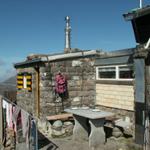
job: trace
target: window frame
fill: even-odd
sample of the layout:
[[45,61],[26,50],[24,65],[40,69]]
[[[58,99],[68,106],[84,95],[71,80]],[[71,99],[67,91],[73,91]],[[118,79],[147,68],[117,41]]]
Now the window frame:
[[24,72],[20,73],[18,73],[17,76],[17,89],[20,90],[24,90],[24,89],[30,92],[32,92],[32,73]]
[[[129,67],[134,65],[132,64],[123,64],[121,65],[112,65],[100,66],[96,66],[96,80],[101,80],[116,81],[133,81],[134,80],[134,76],[133,78],[120,78],[119,75],[119,67]],[[109,67],[114,67],[115,69],[115,78],[100,78],[99,75],[99,68],[111,68]],[[133,70],[134,72],[134,69]]]

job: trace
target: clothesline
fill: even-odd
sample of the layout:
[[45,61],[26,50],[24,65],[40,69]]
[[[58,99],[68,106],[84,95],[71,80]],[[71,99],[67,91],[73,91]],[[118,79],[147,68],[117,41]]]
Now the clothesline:
[[2,97],[2,100],[7,101],[7,102],[13,104],[11,105],[15,105],[15,107],[17,107],[22,111],[26,113],[30,116],[35,119],[33,116],[34,115],[32,115],[26,111],[16,104],[5,97]]

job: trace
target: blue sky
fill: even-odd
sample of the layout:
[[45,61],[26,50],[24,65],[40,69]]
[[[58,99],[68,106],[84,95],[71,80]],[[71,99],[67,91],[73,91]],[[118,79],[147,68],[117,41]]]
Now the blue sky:
[[[13,63],[25,60],[26,56],[32,53],[42,53],[47,54],[59,52],[63,52],[64,46],[64,31],[65,23],[64,19],[67,15],[71,17],[72,36],[71,43],[71,48],[90,49],[103,49],[108,51],[133,47],[136,45],[130,22],[126,22],[122,16],[122,14],[134,8],[139,7],[139,0],[0,0],[0,81],[1,81],[15,74],[15,70],[13,68]],[[149,0],[144,0],[144,5],[149,4]]]

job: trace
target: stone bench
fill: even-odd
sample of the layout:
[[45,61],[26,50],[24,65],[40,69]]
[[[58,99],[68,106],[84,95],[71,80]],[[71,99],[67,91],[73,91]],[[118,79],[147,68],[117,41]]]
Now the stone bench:
[[105,120],[105,122],[104,127],[113,128],[115,125],[116,120],[121,119],[115,116],[110,116],[112,117],[107,117]]
[[64,113],[62,114],[55,115],[49,116],[48,116],[45,118],[49,121],[62,120],[72,120],[73,119],[73,115],[69,113]]

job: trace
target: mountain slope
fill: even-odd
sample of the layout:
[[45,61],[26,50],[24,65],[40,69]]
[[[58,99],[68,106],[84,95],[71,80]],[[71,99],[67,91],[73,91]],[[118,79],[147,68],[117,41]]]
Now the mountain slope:
[[5,81],[0,83],[0,94],[3,95],[5,91],[6,92],[11,91],[16,91],[16,76],[12,76],[14,77],[11,77],[6,80]]

